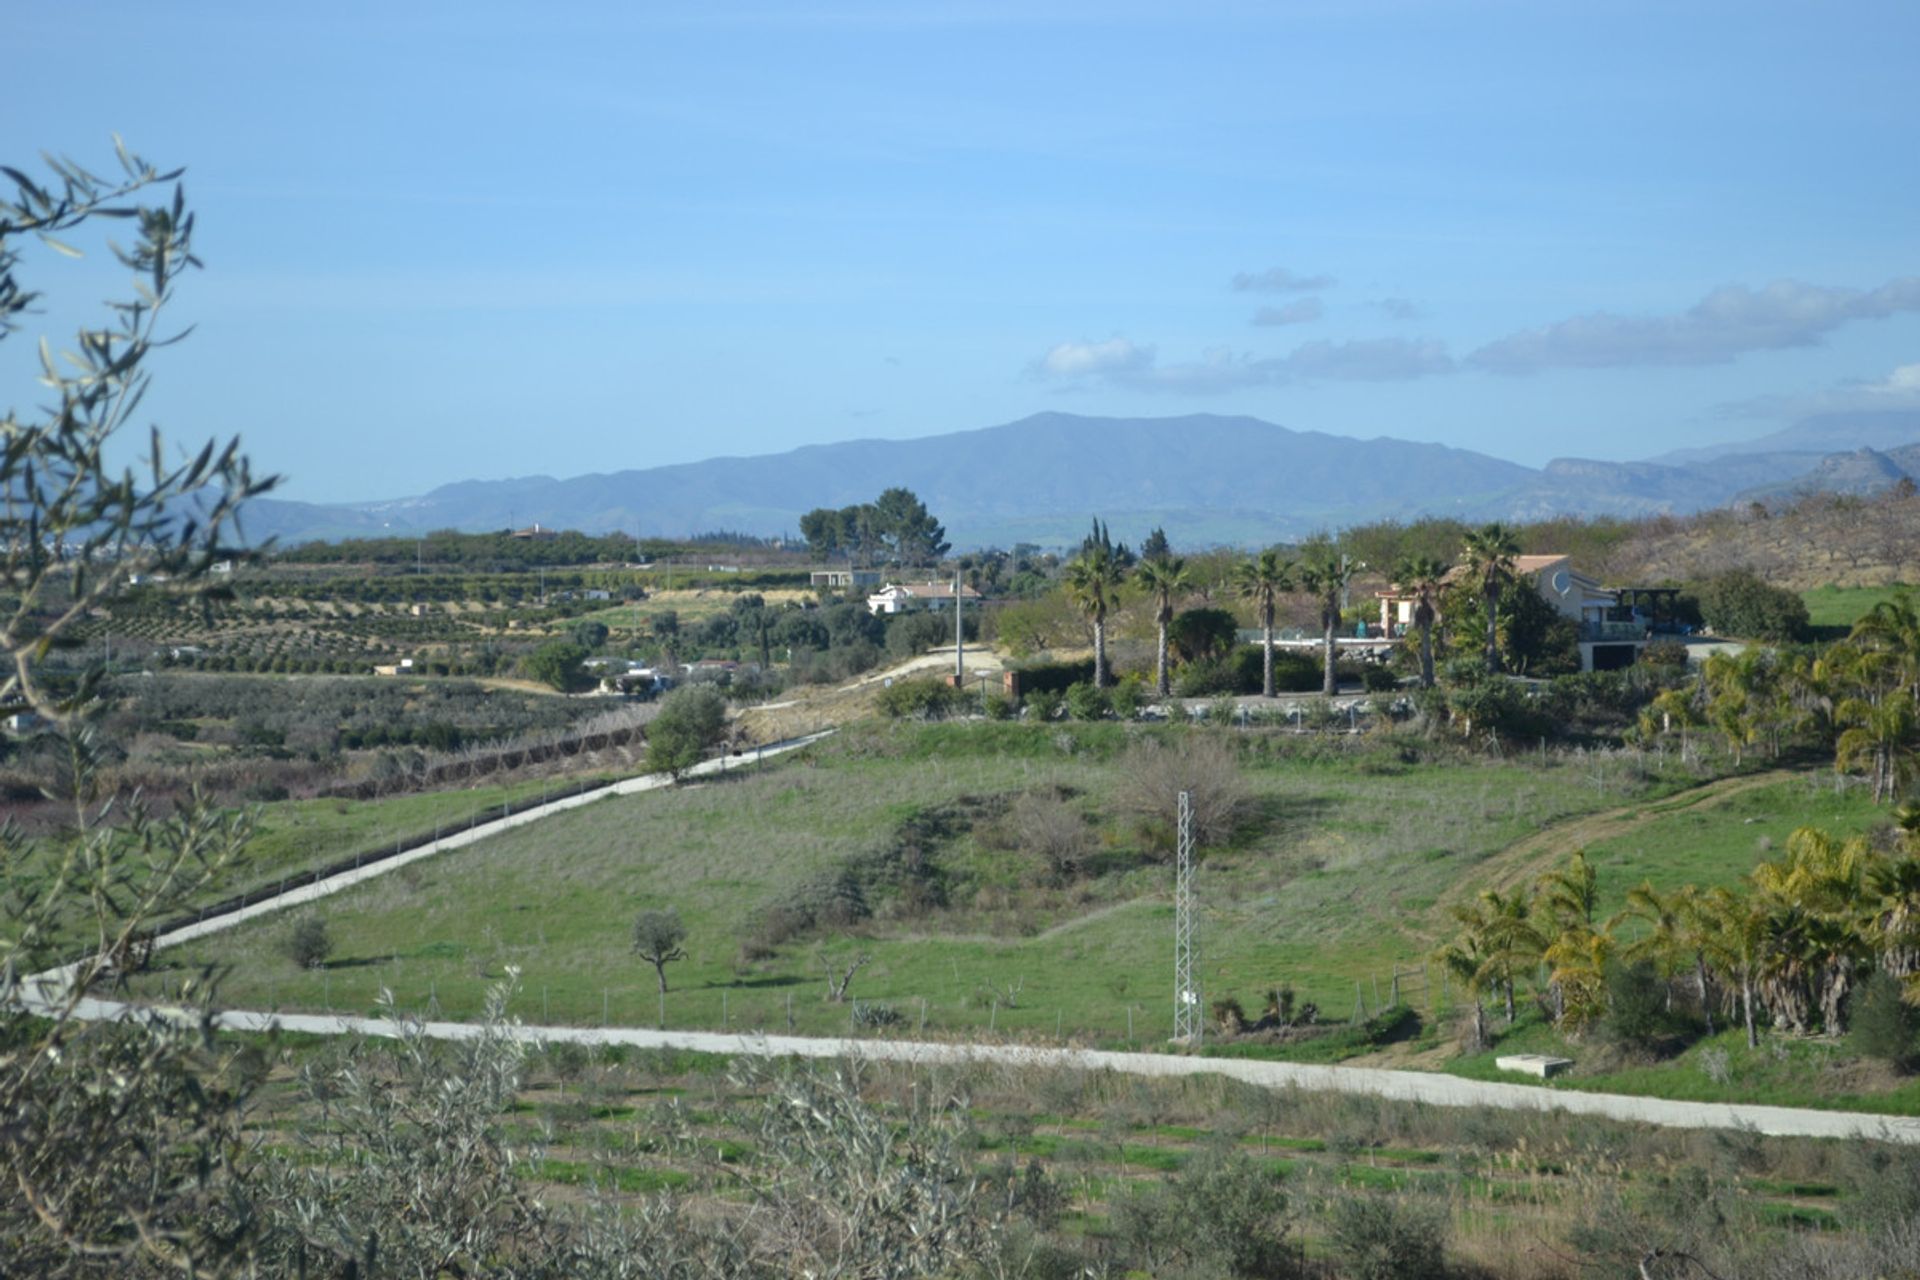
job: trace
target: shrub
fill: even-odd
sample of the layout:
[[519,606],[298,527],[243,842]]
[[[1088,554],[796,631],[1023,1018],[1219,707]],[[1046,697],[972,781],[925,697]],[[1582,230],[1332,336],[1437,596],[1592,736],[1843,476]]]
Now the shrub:
[[323,967],[334,947],[324,919],[310,915],[301,918],[294,923],[282,943],[283,953],[300,969],[305,970]]
[[1797,593],[1768,583],[1750,571],[1742,569],[1720,574],[1693,585],[1692,593],[1697,596],[1704,621],[1718,634],[1776,643],[1803,641],[1811,635],[1808,607]]
[[1219,660],[1228,655],[1236,641],[1238,625],[1233,613],[1210,606],[1178,612],[1168,624],[1168,644],[1183,662],[1191,664]]
[[1072,879],[1096,849],[1095,837],[1082,816],[1054,792],[1027,792],[1018,797],[1007,813],[1005,827],[1017,849],[1035,858],[1043,865],[1050,880],[1058,884]]
[[1680,1028],[1675,1017],[1668,1011],[1666,986],[1649,960],[1609,964],[1606,975],[1608,1007],[1602,1023],[1603,1032],[1616,1044],[1628,1050],[1659,1053],[1666,1050]]
[[1685,668],[1689,661],[1687,645],[1672,639],[1661,639],[1648,644],[1642,650],[1639,656],[1639,662],[1648,666],[1660,668]]
[[1095,663],[1089,659],[1075,662],[1043,662],[1026,664],[1017,668],[1018,686],[1024,697],[1040,692],[1064,693],[1069,686],[1076,683],[1092,683]]
[[1369,692],[1386,692],[1398,688],[1398,679],[1391,670],[1384,666],[1373,663],[1367,663],[1360,668],[1360,681],[1364,689]]
[[964,700],[965,692],[937,678],[899,679],[880,692],[877,705],[881,713],[893,719],[912,717],[931,719],[950,715]]
[[1066,690],[1064,701],[1065,708],[1070,718],[1083,721],[1106,719],[1110,712],[1110,704],[1106,692],[1088,683],[1075,683]]
[[723,735],[726,715],[725,699],[717,690],[706,686],[689,686],[671,691],[663,700],[660,712],[647,726],[647,765],[650,771],[667,773],[676,777],[698,762]]
[[1252,814],[1252,805],[1233,750],[1213,734],[1190,731],[1171,746],[1148,740],[1134,745],[1123,758],[1123,771],[1128,781],[1121,802],[1154,830],[1174,831],[1180,791],[1189,791],[1195,841],[1202,846],[1225,845]]
[[1334,1253],[1341,1263],[1341,1275],[1352,1280],[1440,1280],[1445,1274],[1443,1254],[1445,1223],[1436,1207],[1413,1204],[1397,1197],[1361,1194],[1344,1196],[1333,1201],[1329,1210],[1329,1239]]
[[1144,680],[1136,674],[1129,674],[1118,682],[1115,687],[1106,692],[1112,713],[1119,719],[1130,720],[1137,716],[1141,707],[1148,699],[1147,688]]
[[1046,721],[1055,719],[1063,703],[1062,695],[1053,691],[1042,689],[1027,694],[1024,699],[1026,709],[1030,717],[1038,721]]
[[897,1008],[888,1004],[854,1002],[851,1012],[851,1019],[854,1025],[865,1028],[882,1029],[901,1025],[905,1019]]
[[986,697],[983,704],[986,717],[991,720],[1002,721],[1013,718],[1016,708],[1014,702],[1003,694],[993,693]]
[[1916,1058],[1916,1011],[1904,1001],[1900,982],[1882,971],[1877,971],[1869,977],[1852,998],[1850,1040],[1855,1050],[1863,1056],[1883,1061],[1900,1071],[1910,1070]]

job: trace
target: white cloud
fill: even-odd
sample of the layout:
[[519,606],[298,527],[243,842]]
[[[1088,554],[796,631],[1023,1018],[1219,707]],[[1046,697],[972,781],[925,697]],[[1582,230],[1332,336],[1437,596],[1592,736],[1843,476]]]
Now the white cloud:
[[1318,297],[1309,297],[1278,307],[1265,307],[1258,309],[1251,322],[1258,326],[1281,326],[1311,322],[1322,318],[1324,308]]
[[1675,315],[1626,317],[1598,312],[1504,337],[1468,355],[1466,363],[1492,372],[1520,374],[1561,367],[1595,368],[1646,365],[1701,365],[1727,362],[1746,352],[1814,346],[1829,332],[1853,320],[1881,318],[1920,308],[1920,277],[1905,277],[1866,291],[1780,280],[1757,290],[1736,284],[1716,289],[1688,310]]
[[1791,419],[1827,413],[1920,410],[1920,361],[1895,367],[1884,379],[1851,381],[1809,393],[1764,396],[1720,405],[1715,412],[1722,417]]
[[1275,293],[1296,292],[1312,292],[1329,288],[1337,283],[1333,277],[1326,275],[1303,276],[1283,267],[1274,267],[1261,272],[1239,272],[1231,279],[1234,291]]
[[1056,378],[1077,378],[1100,375],[1112,375],[1151,367],[1155,358],[1154,347],[1140,346],[1122,337],[1115,337],[1104,342],[1065,342],[1056,345],[1035,363],[1032,371],[1038,376]]
[[1389,297],[1376,300],[1371,304],[1381,310],[1391,318],[1399,320],[1411,320],[1424,318],[1425,312],[1419,305],[1409,299],[1401,297]]
[[1252,387],[1310,381],[1398,381],[1449,373],[1457,366],[1440,341],[1389,338],[1338,342],[1319,341],[1303,344],[1284,357],[1263,357],[1222,349],[1206,352],[1201,360],[1169,364],[1158,364],[1155,348],[1117,339],[1101,344],[1071,343],[1057,345],[1030,368],[1037,377],[1077,381],[1096,380],[1133,390],[1195,394],[1210,394]]

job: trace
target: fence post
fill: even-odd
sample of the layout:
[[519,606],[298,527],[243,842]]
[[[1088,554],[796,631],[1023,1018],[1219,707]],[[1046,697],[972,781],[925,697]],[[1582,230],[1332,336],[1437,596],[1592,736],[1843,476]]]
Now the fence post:
[[550,1014],[549,991],[547,986],[543,983],[542,992],[543,1023],[550,1023]]
[[609,1025],[609,1008],[610,998],[608,989],[603,986],[603,1027]]
[[729,1028],[729,1016],[728,993],[723,990],[722,995],[722,1011],[723,1015],[722,1022],[722,1028],[725,1033]]
[[1130,1049],[1132,1046],[1134,1038],[1133,1015],[1133,1007],[1130,1003],[1126,1008],[1127,1020],[1127,1039]]
[[990,1021],[989,1030],[990,1034],[994,1032],[997,1021],[997,1008],[998,1006],[997,997],[994,997],[990,1011]]
[[786,996],[786,1024],[788,1033],[792,1034],[795,1026],[793,1012],[793,1001],[791,991]]
[[927,1008],[927,1003],[926,999],[923,995],[920,999],[920,1013],[918,1027],[918,1032],[923,1034],[926,1026]]

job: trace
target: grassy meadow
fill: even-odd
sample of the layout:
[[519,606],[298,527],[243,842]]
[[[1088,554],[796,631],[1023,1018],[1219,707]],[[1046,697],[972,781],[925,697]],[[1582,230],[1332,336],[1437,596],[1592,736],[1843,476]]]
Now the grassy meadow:
[[[766,771],[656,794],[605,800],[402,872],[321,904],[336,947],[325,969],[298,971],[278,950],[290,922],[272,918],[205,943],[173,963],[210,962],[227,968],[226,998],[238,1007],[369,1009],[384,986],[406,1004],[466,1017],[510,965],[522,972],[518,1015],[530,1021],[653,1025],[663,1013],[670,1027],[846,1030],[857,1006],[824,1001],[826,967],[872,956],[850,987],[855,1001],[889,1004],[911,1031],[1075,1036],[1110,1044],[1162,1042],[1170,1031],[1171,876],[1151,816],[1128,811],[1142,766],[1130,743],[1176,732],[1219,735],[1237,751],[1252,816],[1225,846],[1206,850],[1199,877],[1205,993],[1257,1007],[1266,990],[1288,982],[1332,1019],[1383,1003],[1399,970],[1402,996],[1424,1014],[1445,1013],[1443,991],[1427,983],[1426,955],[1450,932],[1447,907],[1487,883],[1524,883],[1583,845],[1596,860],[1609,906],[1640,880],[1718,882],[1738,877],[1804,820],[1850,831],[1880,820],[1856,789],[1835,790],[1824,775],[1761,774],[1707,781],[1634,753],[1487,759],[1401,741],[1096,725],[863,725]],[[1062,880],[1002,835],[1009,800],[1029,791],[1064,797],[1095,837],[1080,873]],[[870,916],[752,947],[768,908],[807,897],[852,869],[868,877]],[[629,953],[629,927],[638,910],[671,907],[686,921],[688,959],[668,967],[670,991],[661,1002],[652,970]],[[889,888],[906,865],[937,868],[945,905],[929,907]]]

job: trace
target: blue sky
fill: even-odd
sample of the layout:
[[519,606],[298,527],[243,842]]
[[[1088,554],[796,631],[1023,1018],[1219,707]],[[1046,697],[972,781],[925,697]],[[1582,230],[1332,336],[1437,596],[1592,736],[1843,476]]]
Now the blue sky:
[[[1815,408],[1920,405],[1920,5],[1541,3],[958,4],[258,5],[113,6],[80,1],[13,12],[0,161],[20,165],[44,149],[109,166],[113,131],[160,165],[185,165],[206,270],[182,285],[176,313],[197,332],[160,358],[147,410],[173,438],[240,433],[260,466],[287,474],[286,496],[322,501],[398,496],[459,479],[613,470],[864,436],[908,437],[992,425],[1043,410],[1126,416],[1246,412],[1298,429],[1443,441],[1537,464],[1560,454],[1624,459],[1767,432]],[[36,255],[29,270],[50,301],[41,323],[57,340],[115,287],[97,251],[82,265]],[[0,350],[0,404],[31,404],[29,333]]]

